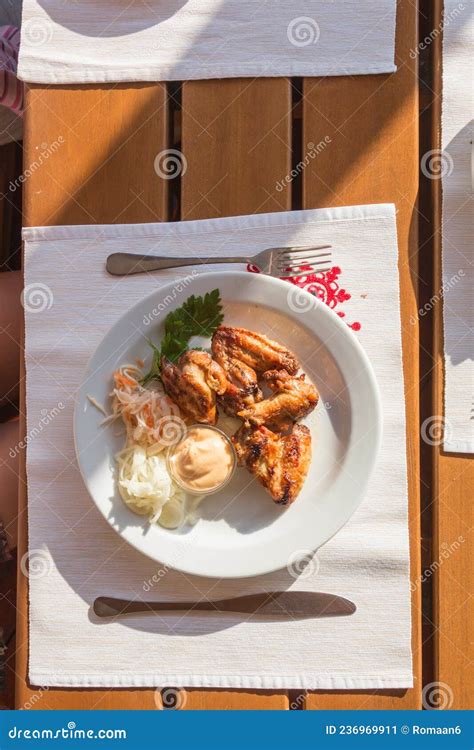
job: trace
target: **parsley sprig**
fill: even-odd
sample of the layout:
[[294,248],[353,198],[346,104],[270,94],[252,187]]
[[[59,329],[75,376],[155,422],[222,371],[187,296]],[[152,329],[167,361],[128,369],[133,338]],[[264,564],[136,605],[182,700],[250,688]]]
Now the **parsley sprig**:
[[142,380],[142,384],[146,385],[152,381],[161,377],[161,363],[163,356],[174,362],[187,350],[190,339],[195,336],[210,337],[223,321],[222,303],[219,289],[215,289],[202,296],[191,295],[183,305],[168,314],[165,320],[165,331],[160,348],[151,341],[147,340],[153,352],[152,363],[149,371]]

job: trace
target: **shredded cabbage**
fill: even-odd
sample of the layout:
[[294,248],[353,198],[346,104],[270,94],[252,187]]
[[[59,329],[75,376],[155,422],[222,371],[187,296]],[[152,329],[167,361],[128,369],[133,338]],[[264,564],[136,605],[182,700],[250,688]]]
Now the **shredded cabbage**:
[[156,382],[152,388],[146,388],[141,385],[138,379],[139,369],[132,365],[125,365],[114,373],[115,386],[112,395],[113,418],[121,417],[127,430],[127,444],[137,444],[164,448],[170,444],[170,433],[178,438],[182,437],[184,424],[180,417],[179,407],[165,394],[163,388]]
[[177,407],[157,384],[153,389],[143,387],[138,380],[138,369],[132,365],[126,365],[114,373],[115,387],[112,394],[113,414],[106,421],[121,418],[126,426],[126,445],[116,456],[118,471],[118,484],[120,495],[129,508],[137,514],[147,516],[151,523],[157,522],[164,527],[171,529],[178,528],[186,521],[187,495],[172,479],[168,471],[164,451],[175,439],[180,439],[184,424]]

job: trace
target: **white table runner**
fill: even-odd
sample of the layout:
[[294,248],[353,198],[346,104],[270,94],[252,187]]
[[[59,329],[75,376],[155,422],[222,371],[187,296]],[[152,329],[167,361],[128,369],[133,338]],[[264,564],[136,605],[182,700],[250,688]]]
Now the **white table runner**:
[[[444,11],[443,52],[442,154],[432,153],[424,164],[428,174],[433,179],[441,177],[443,194],[442,215],[442,234],[443,296],[445,376],[445,417],[435,417],[431,429],[435,440],[442,424],[444,428],[444,449],[449,452],[474,453],[474,261],[473,144],[474,130],[473,123],[474,107],[472,65],[472,52],[474,36],[474,14],[472,3],[460,3],[455,0],[445,0]],[[426,434],[430,440],[430,429]]]
[[[318,689],[397,688],[412,686],[409,567],[405,431],[395,213],[391,204],[163,224],[34,228],[24,230],[27,397],[27,466],[29,501],[30,635],[29,678],[34,685],[85,686],[185,686]],[[320,294],[358,334],[375,370],[383,399],[384,434],[382,451],[365,500],[350,521],[300,574],[286,570],[259,578],[231,581],[194,578],[160,567],[127,545],[103,520],[86,491],[76,464],[72,431],[74,396],[88,359],[106,331],[124,311],[161,284],[180,276],[175,271],[118,280],[105,274],[104,263],[108,253],[129,247],[138,253],[166,252],[191,256],[236,254],[244,241],[250,253],[271,246],[315,243],[322,236],[333,245],[335,267],[317,283]],[[119,623],[95,624],[89,617],[89,606],[98,595],[176,600],[220,597],[288,587],[298,590],[328,591],[354,600],[358,611],[351,617],[268,623],[235,616],[132,617]]]
[[63,83],[207,79],[243,76],[312,76],[382,73],[394,71],[394,50],[396,0],[291,0],[267,0],[263,3],[250,0],[109,0],[105,3],[94,0],[24,0],[19,76],[27,81],[45,83]]

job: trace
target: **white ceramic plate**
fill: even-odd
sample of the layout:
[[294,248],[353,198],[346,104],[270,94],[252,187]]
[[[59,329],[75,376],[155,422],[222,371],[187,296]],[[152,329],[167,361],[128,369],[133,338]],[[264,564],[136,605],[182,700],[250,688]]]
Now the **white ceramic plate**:
[[[380,446],[382,427],[380,397],[371,365],[355,336],[337,315],[311,295],[285,282],[266,276],[244,272],[202,274],[178,293],[176,283],[164,286],[129,310],[107,333],[90,361],[79,392],[74,425],[77,457],[85,483],[98,508],[114,529],[135,548],[157,561],[188,573],[213,577],[244,577],[267,573],[298,562],[330,539],[348,520],[362,500]],[[245,469],[239,469],[223,491],[205,499],[200,508],[200,519],[197,524],[172,531],[153,525],[130,511],[119,497],[115,481],[114,454],[123,446],[123,439],[115,436],[116,426],[100,427],[102,416],[88,401],[88,393],[106,405],[112,385],[112,373],[119,365],[139,357],[148,358],[149,350],[145,338],[161,339],[165,314],[181,305],[190,294],[200,295],[218,287],[224,303],[225,324],[250,328],[276,339],[294,352],[307,375],[320,390],[320,401],[316,410],[305,420],[312,432],[313,456],[306,482],[296,502],[287,509],[280,508]],[[102,430],[102,440],[95,440],[98,430]]]

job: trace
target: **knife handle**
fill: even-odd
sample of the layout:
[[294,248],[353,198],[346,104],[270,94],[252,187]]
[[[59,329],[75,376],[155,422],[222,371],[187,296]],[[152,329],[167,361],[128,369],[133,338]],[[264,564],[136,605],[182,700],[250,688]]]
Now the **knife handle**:
[[118,598],[101,596],[94,601],[93,610],[96,616],[100,618],[118,617],[134,613],[146,614],[156,612],[212,612],[220,614],[228,613],[284,618],[309,618],[353,615],[356,610],[356,604],[343,597],[322,592],[284,591],[263,592],[213,601],[208,600],[177,602],[148,602],[141,600],[127,600]]
[[218,611],[227,610],[225,605],[229,600],[210,602],[205,600],[198,602],[145,602],[141,600],[128,601],[128,600],[110,597],[98,597],[94,602],[93,607],[94,613],[101,618],[118,616],[135,613],[158,612],[178,612],[194,610],[195,611]]

